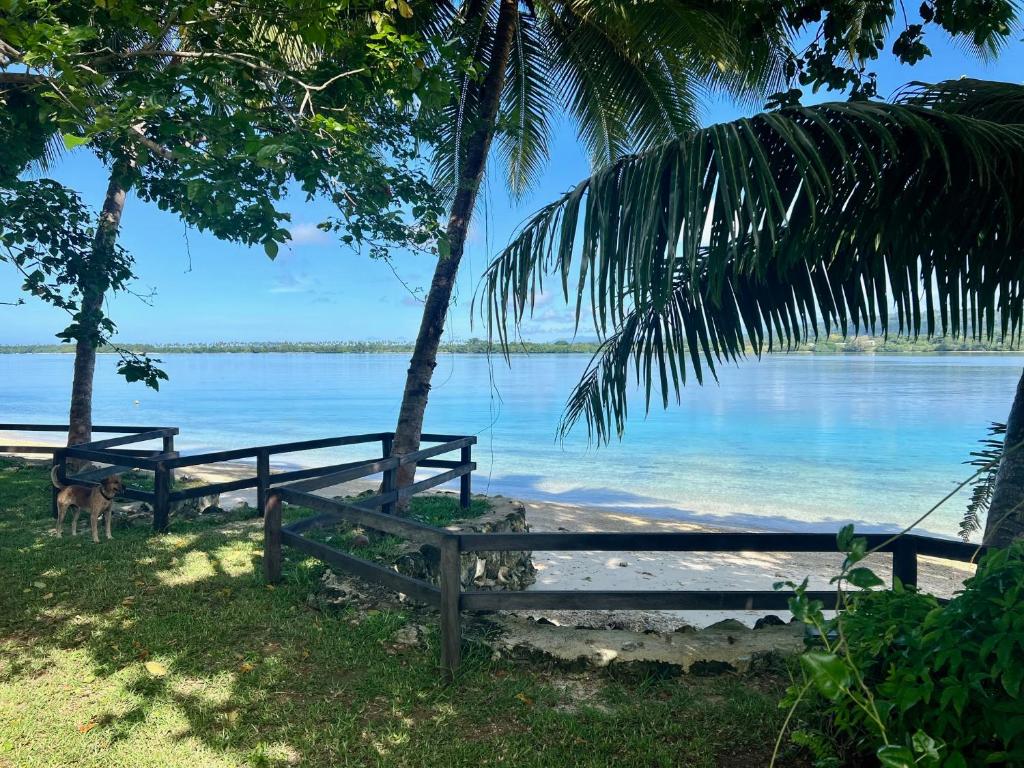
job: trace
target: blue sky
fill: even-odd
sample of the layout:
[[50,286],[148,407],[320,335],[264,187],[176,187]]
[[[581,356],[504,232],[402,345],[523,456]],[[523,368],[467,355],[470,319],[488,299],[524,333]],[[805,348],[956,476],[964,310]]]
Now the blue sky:
[[[388,265],[348,250],[313,226],[327,214],[327,207],[295,197],[290,203],[293,240],[272,263],[260,248],[247,249],[186,228],[175,216],[129,197],[122,223],[122,243],[137,258],[138,292],[156,291],[149,305],[128,294],[112,297],[107,309],[119,326],[119,341],[144,343],[222,341],[412,340],[417,334],[421,305],[410,295]],[[458,281],[456,301],[450,315],[447,334],[452,340],[485,335],[481,326],[470,327],[470,301],[480,276],[489,260],[529,214],[588,175],[589,165],[575,138],[571,124],[556,125],[550,163],[535,189],[520,202],[511,200],[497,171],[486,181]],[[910,80],[932,81],[967,76],[1021,82],[1024,62],[1024,46],[1015,42],[995,63],[982,63],[932,32],[927,41],[935,55],[912,68],[900,66],[887,57],[878,65],[880,93],[886,96]],[[0,344],[49,343],[68,321],[62,313],[31,299],[21,307],[0,306]],[[66,155],[50,175],[78,190],[94,207],[101,205],[106,179],[102,166],[89,154],[81,150]],[[553,297],[547,297],[523,336],[538,341],[572,337],[572,315]],[[426,291],[434,263],[427,256],[396,251],[393,255],[395,270],[408,285]],[[722,100],[705,107],[704,123],[726,120],[757,110]],[[20,281],[9,265],[0,264],[0,303],[18,297]]]

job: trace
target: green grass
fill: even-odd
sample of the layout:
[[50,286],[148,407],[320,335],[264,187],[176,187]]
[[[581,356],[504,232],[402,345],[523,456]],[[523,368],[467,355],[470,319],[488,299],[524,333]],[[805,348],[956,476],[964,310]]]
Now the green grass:
[[[123,483],[127,487],[139,490],[153,492],[155,485],[154,473],[131,470],[121,475]],[[181,490],[194,488],[207,483],[198,478],[184,474],[180,474],[175,477],[171,485],[171,490]]]
[[[307,598],[322,572],[320,564],[294,555],[285,562],[285,582],[271,590],[260,575],[261,530],[256,522],[175,521],[168,535],[155,536],[142,529],[115,530],[115,540],[95,545],[86,537],[55,539],[50,532],[48,479],[43,469],[0,465],[0,766],[396,766],[766,766],[783,713],[776,706],[784,681],[772,678],[644,678],[619,675],[576,675],[491,661],[488,651],[470,645],[458,684],[447,688],[438,683],[436,635],[424,647],[396,648],[389,639],[408,619],[399,612],[320,612],[307,606]],[[160,664],[167,674],[148,672],[145,662]],[[783,765],[801,764],[790,755]]]
[[[306,537],[326,543],[362,558],[391,565],[403,553],[405,541],[396,536],[369,532],[369,545],[358,546],[353,541],[363,532],[359,529],[342,527],[330,529],[318,528],[305,532]],[[444,527],[456,520],[480,517],[493,507],[485,497],[473,497],[468,510],[462,509],[455,494],[431,494],[410,499],[408,517],[419,522],[437,527]],[[311,511],[298,507],[285,506],[284,514],[287,522],[315,514]],[[359,496],[373,496],[374,491],[367,491]],[[351,499],[358,502],[359,495]]]

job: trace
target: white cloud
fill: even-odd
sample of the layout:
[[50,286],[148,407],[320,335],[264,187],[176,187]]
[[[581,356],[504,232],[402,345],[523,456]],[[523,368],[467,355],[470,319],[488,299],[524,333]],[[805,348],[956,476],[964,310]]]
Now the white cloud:
[[291,241],[292,245],[322,244],[328,242],[329,239],[327,233],[317,228],[316,224],[309,222],[302,222],[297,224],[290,229]]
[[269,288],[269,292],[273,294],[287,294],[306,293],[312,291],[314,284],[306,275],[297,275],[289,273],[284,273],[276,276],[275,285]]

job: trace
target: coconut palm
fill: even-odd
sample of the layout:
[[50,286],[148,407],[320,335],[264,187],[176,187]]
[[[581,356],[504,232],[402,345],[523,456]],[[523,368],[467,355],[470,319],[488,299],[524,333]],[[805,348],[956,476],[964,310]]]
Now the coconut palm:
[[[633,381],[639,383],[649,408],[656,389],[665,407],[690,378],[717,377],[721,363],[793,346],[820,333],[873,331],[1020,338],[1024,309],[1024,86],[961,79],[936,85],[914,84],[890,103],[850,102],[786,108],[691,132],[685,137],[607,166],[535,215],[488,269],[483,289],[491,330],[507,346],[509,332],[526,316],[546,278],[556,280],[579,316],[588,309],[604,341],[569,400],[560,431],[583,419],[592,438],[603,442],[624,431]],[[992,497],[986,540],[1002,544],[1024,532],[1024,522],[1013,510],[1024,498],[1024,450],[1006,453]],[[1024,378],[1007,423],[1007,446],[1024,440]]]
[[[574,118],[580,138],[595,164],[610,162],[629,150],[652,146],[695,129],[701,97],[707,89],[722,89],[741,94],[763,94],[779,84],[787,28],[781,16],[762,18],[736,3],[683,2],[662,0],[640,3],[581,0],[469,0],[459,3],[438,3],[430,17],[418,10],[415,19],[430,38],[452,41],[437,50],[437,57],[450,65],[451,81],[457,84],[434,148],[436,184],[448,199],[449,213],[446,242],[432,279],[407,376],[393,448],[395,455],[417,450],[438,349],[479,188],[493,153],[504,167],[508,187],[515,196],[527,190],[547,162],[552,120],[560,114]],[[402,466],[399,485],[411,483],[416,466]]]

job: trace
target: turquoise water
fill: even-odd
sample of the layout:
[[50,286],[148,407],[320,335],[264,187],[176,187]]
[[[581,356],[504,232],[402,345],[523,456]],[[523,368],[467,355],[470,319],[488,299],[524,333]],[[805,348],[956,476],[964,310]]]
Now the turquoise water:
[[[625,439],[608,447],[588,448],[584,429],[560,445],[553,435],[564,401],[588,359],[581,355],[518,356],[509,368],[501,359],[467,355],[441,358],[426,424],[428,431],[478,434],[476,489],[525,497],[610,506],[650,516],[683,516],[723,525],[791,530],[833,530],[843,521],[854,521],[865,530],[905,524],[930,507],[971,472],[962,463],[991,420],[1005,420],[1024,356],[842,357],[776,356],[722,370],[720,384],[686,389],[681,405],[644,417],[639,399]],[[202,355],[164,355],[170,379],[158,393],[122,381],[114,371],[114,359],[102,356],[97,368],[95,421],[180,426],[180,446],[187,450],[226,448],[393,428],[407,363],[406,355]],[[69,355],[0,355],[0,421],[55,422],[65,421],[72,360]],[[964,503],[961,496],[936,513],[924,527],[951,536]],[[309,464],[355,455],[350,450],[288,456],[294,463]]]

